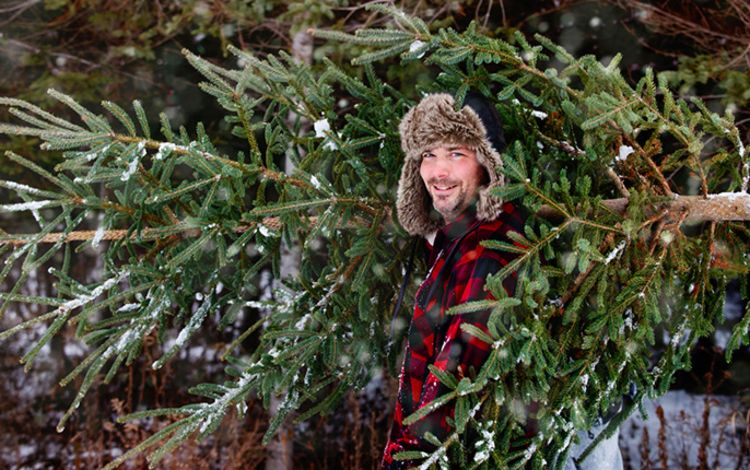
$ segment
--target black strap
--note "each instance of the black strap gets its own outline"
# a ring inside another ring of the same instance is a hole
[[[387,355],[390,356],[391,348],[394,342],[395,331],[395,321],[402,305],[407,285],[410,279],[413,268],[415,255],[417,249],[417,245],[419,241],[419,237],[414,237],[411,248],[411,251],[407,265],[406,271],[400,288],[396,303],[393,311],[390,332],[390,339],[388,344]]]

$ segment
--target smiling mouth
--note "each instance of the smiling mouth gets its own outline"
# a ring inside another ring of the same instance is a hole
[[[445,186],[441,186],[433,185],[433,188],[438,191],[448,191],[453,189],[458,186],[457,185]]]

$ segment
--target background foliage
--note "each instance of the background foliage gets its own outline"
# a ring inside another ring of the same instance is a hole
[[[155,191],[149,183],[141,181],[138,184],[127,183],[120,194],[110,192],[85,194],[87,198],[95,197],[101,200],[114,198],[124,207],[145,202],[153,205],[158,199],[148,201],[148,198],[167,197],[179,219],[188,213],[191,217],[198,217],[176,228],[174,232],[162,232],[162,234],[177,234],[205,226],[204,222],[217,223],[215,228],[229,235],[231,241],[233,231],[240,238],[243,233],[249,235],[242,242],[255,238],[251,251],[233,253],[243,260],[239,269],[231,273],[221,269],[212,271],[220,273],[215,279],[211,279],[207,285],[200,272],[187,270],[175,280],[180,284],[170,289],[171,302],[180,306],[179,311],[184,312],[159,329],[160,334],[167,334],[170,325],[175,329],[179,325],[194,325],[181,331],[186,331],[186,337],[196,332],[197,322],[211,322],[214,325],[213,315],[208,315],[206,311],[201,312],[199,305],[210,305],[209,300],[214,300],[224,292],[226,298],[228,292],[240,292],[243,301],[255,302],[247,305],[248,313],[233,311],[229,304],[222,304],[223,320],[214,324],[219,327],[208,334],[201,332],[214,341],[216,346],[236,340],[239,333],[250,331],[253,325],[258,326],[261,319],[259,312],[265,311],[271,304],[256,303],[263,294],[263,268],[269,259],[263,252],[274,253],[285,235],[290,240],[293,233],[310,229],[324,232],[308,234],[306,247],[311,253],[302,271],[307,270],[303,279],[322,279],[321,285],[291,285],[292,291],[304,290],[310,293],[307,298],[294,298],[297,310],[274,316],[280,323],[278,333],[266,334],[265,343],[258,343],[258,336],[249,333],[243,344],[247,351],[261,351],[260,362],[276,368],[278,364],[288,371],[296,370],[284,361],[294,356],[302,363],[306,358],[304,351],[314,351],[320,345],[316,341],[325,341],[324,347],[331,350],[317,371],[312,367],[309,370],[327,375],[330,371],[344,371],[345,378],[339,387],[327,391],[333,400],[322,403],[323,406],[333,404],[348,388],[366,384],[370,373],[368,361],[382,353],[376,349],[374,351],[371,344],[349,344],[344,363],[337,364],[344,356],[339,349],[349,333],[359,338],[383,334],[385,328],[368,329],[372,324],[365,321],[367,316],[359,320],[351,313],[357,311],[363,314],[369,311],[374,313],[373,306],[387,304],[393,292],[381,287],[391,286],[399,280],[398,258],[376,258],[378,253],[392,253],[394,244],[389,248],[381,246],[371,252],[375,253],[375,259],[360,265],[362,255],[373,247],[367,244],[382,243],[381,222],[385,214],[381,208],[386,207],[391,198],[398,162],[392,159],[398,152],[398,137],[393,132],[395,121],[391,117],[402,115],[405,107],[414,96],[413,83],[428,83],[436,69],[424,69],[415,61],[405,63],[403,67],[398,62],[385,62],[391,64],[389,68],[370,69],[352,68],[345,60],[352,56],[362,56],[365,41],[333,42],[320,43],[315,51],[321,61],[323,53],[334,60],[342,70],[354,74],[365,84],[362,86],[356,80],[346,79],[343,74],[337,74],[329,63],[320,62],[315,67],[328,70],[328,75],[323,75],[319,79],[306,75],[303,68],[298,68],[292,61],[283,61],[277,64],[269,57],[269,62],[255,62],[256,58],[239,54],[225,59],[219,46],[226,24],[221,21],[230,18],[243,26],[236,26],[236,31],[251,30],[254,33],[266,35],[265,43],[258,39],[254,51],[261,44],[269,49],[260,48],[261,51],[289,48],[290,39],[294,32],[289,27],[296,22],[289,20],[287,33],[277,34],[280,28],[276,22],[293,16],[273,16],[273,5],[270,4],[266,15],[251,16],[258,11],[244,11],[243,14],[249,19],[247,23],[236,19],[246,17],[241,15],[223,15],[219,13],[228,11],[233,7],[231,3],[218,4],[221,8],[209,9],[210,15],[200,15],[196,11],[206,11],[200,8],[201,2],[189,5],[185,4],[182,10],[174,9],[169,11],[181,11],[176,17],[179,21],[166,21],[163,17],[145,10],[136,12],[127,11],[133,15],[104,15],[104,19],[96,19],[85,13],[86,4],[58,5],[46,3],[48,10],[44,14],[62,15],[65,21],[51,23],[54,28],[56,24],[71,25],[86,32],[86,28],[97,31],[93,23],[110,24],[107,28],[100,28],[112,33],[106,40],[94,42],[96,45],[107,44],[106,53],[92,56],[97,58],[90,62],[106,64],[109,56],[118,65],[126,65],[129,70],[144,59],[158,61],[160,41],[179,40],[180,34],[193,34],[184,37],[196,41],[203,33],[208,38],[216,37],[215,47],[204,50],[203,54],[211,50],[217,52],[216,63],[232,64],[239,59],[239,68],[252,64],[263,75],[272,79],[268,83],[248,83],[244,85],[260,94],[271,95],[278,103],[269,107],[261,103],[255,103],[264,111],[264,119],[255,120],[257,126],[261,121],[265,124],[265,133],[258,133],[258,149],[261,150],[260,155],[250,151],[253,147],[252,141],[247,142],[248,135],[245,124],[240,120],[217,120],[214,123],[206,123],[206,135],[211,134],[210,142],[200,128],[196,129],[191,117],[191,106],[195,106],[195,111],[202,109],[201,120],[207,115],[204,107],[195,104],[211,101],[201,97],[202,101],[193,100],[199,94],[190,86],[185,86],[186,92],[177,93],[178,87],[154,100],[142,100],[149,103],[146,117],[140,121],[151,122],[146,125],[133,123],[134,131],[132,133],[127,118],[119,128],[123,135],[142,136],[148,127],[155,137],[159,127],[164,127],[162,118],[161,125],[153,114],[158,109],[164,109],[176,132],[180,124],[184,124],[191,137],[170,137],[167,130],[163,136],[181,147],[172,155],[172,160],[178,163],[173,177],[166,177],[171,180],[167,187]],[[437,16],[443,19],[430,23],[430,30],[434,31],[441,25],[454,24],[462,26],[468,17],[477,16],[483,33],[513,40],[512,29],[544,30],[543,24],[548,21],[546,28],[550,28],[549,18],[559,19],[561,25],[572,20],[571,29],[586,29],[586,22],[580,20],[582,10],[575,10],[584,6],[589,9],[591,5],[576,6],[576,1],[561,4],[562,11],[547,11],[546,16],[536,13],[513,12],[510,8],[503,9],[502,21],[497,21],[498,15],[481,16],[481,5],[466,4],[447,11],[434,7],[429,11],[430,5],[424,5],[425,10],[420,10],[420,17]],[[692,63],[690,66],[682,66],[672,74],[664,77],[669,78],[675,90],[683,84],[685,92],[694,92],[696,84],[708,91],[709,105],[712,109],[723,111],[726,107],[733,110],[741,126],[744,102],[741,94],[722,92],[730,89],[723,84],[728,76],[735,76],[734,81],[747,77],[742,73],[742,62],[733,62],[734,56],[726,55],[728,65],[706,66],[707,58],[684,58],[679,64]],[[210,242],[208,236],[198,237],[196,242],[193,237],[167,239],[167,245],[158,244],[149,248],[145,260],[155,267],[161,264],[161,256],[172,268],[187,260],[207,270],[213,262],[220,266],[226,261],[204,251],[204,244]],[[286,336],[294,338],[296,334],[283,326],[297,325],[311,307],[322,307],[319,303],[324,296],[326,286],[337,285],[335,298],[339,304],[329,306],[336,315],[344,315],[352,330],[347,330],[341,322],[331,321],[331,318],[316,318],[314,325],[327,331],[328,335],[310,336],[306,341],[291,340],[305,344],[294,350],[294,354],[275,355],[284,349],[278,347]],[[504,107],[504,114],[512,129],[539,129],[539,133],[559,137],[567,131],[555,120],[554,109],[544,109],[553,113],[548,113],[547,118],[540,120],[524,111],[528,105]],[[387,19],[371,16],[371,13],[362,10],[354,10],[356,16],[343,5],[332,5],[328,16],[325,10],[308,19],[312,25],[320,26],[321,21],[331,21],[331,26],[347,25],[343,28],[353,31],[366,25],[376,26]],[[367,194],[370,200],[357,207],[362,201],[351,201],[351,208],[343,201],[339,208],[346,209],[342,212],[332,210],[323,212],[315,211],[316,216],[330,218],[322,222],[320,219],[306,220],[293,216],[300,206],[284,205],[284,201],[312,200],[309,207],[323,207],[343,191],[360,195]],[[129,353],[130,358],[122,358],[132,363],[128,368],[132,377],[133,372],[148,369],[149,364],[165,353],[167,358],[170,352],[185,357],[185,352],[161,345],[164,337],[161,340],[151,335],[141,338],[142,344],[136,345],[148,355],[153,355],[148,360],[138,358],[139,354]],[[560,260],[563,269],[586,271],[586,263],[603,255],[600,248],[592,248],[605,242],[603,238],[588,244],[577,241],[581,234],[574,235],[577,258],[568,256]],[[191,162],[196,153],[236,155],[237,149],[243,148],[248,167],[239,167],[243,175],[235,174],[238,167],[218,160],[215,164],[196,167]],[[283,87],[289,83],[293,84],[298,76],[299,84],[312,79],[315,82],[316,91],[308,95],[321,101],[299,104],[287,102],[285,105],[282,98],[289,95],[298,96]],[[364,220],[368,225],[347,231],[337,233],[346,237],[340,241],[341,246],[349,248],[343,251],[327,244],[320,245],[315,235],[319,235],[322,241],[331,235],[324,233],[326,225],[346,224],[353,220],[359,223]],[[294,138],[297,161],[304,165],[300,169],[301,180],[286,180],[282,173],[281,163],[288,149],[282,144]],[[195,67],[214,85],[203,88],[211,94],[223,96],[227,90],[223,90],[216,74],[225,74],[211,64],[188,54]],[[588,29],[577,34],[560,35],[560,42],[571,50],[584,51],[591,43],[600,46],[609,42],[604,39],[592,38]],[[310,123],[325,117],[332,132],[315,135],[306,132],[300,119],[291,130],[285,131],[288,127],[286,119],[292,109],[294,114],[305,117]],[[133,144],[116,147],[115,161],[120,160],[118,172],[107,175],[105,180],[116,183],[123,176],[122,170],[127,171],[128,165],[125,165],[129,154],[131,157],[141,152],[135,139]],[[96,220],[81,219],[81,223],[88,224],[93,230],[99,226],[118,227],[127,226],[133,214],[117,214],[117,210]],[[80,81],[78,83],[85,83],[90,97],[98,99],[99,96],[113,96],[111,93],[117,92],[117,81],[106,80]],[[84,280],[90,275],[85,265],[80,268],[72,267],[71,279],[59,279],[57,287],[71,294],[82,288],[72,279]],[[523,143],[523,148],[513,149],[519,162],[535,162],[528,169],[545,162],[537,159],[535,140]],[[294,379],[293,374],[270,374],[269,379],[261,386],[266,399],[272,387],[287,385]],[[150,214],[149,211],[137,216],[145,225],[166,224],[171,217],[159,207]],[[5,145],[12,145],[18,154],[35,157],[36,152],[28,149],[39,142],[34,137],[24,139],[17,138]],[[384,275],[374,292],[369,284],[366,290],[361,288],[363,277],[369,275],[367,269],[380,265]],[[27,68],[26,73],[41,73],[38,88],[30,87],[30,94],[45,90],[54,74],[51,71],[45,79],[46,67]],[[366,172],[357,164],[362,149],[375,148],[382,140],[385,146],[377,151],[377,163],[364,161]],[[117,34],[110,22],[113,18],[133,18],[134,24],[122,29],[129,30],[132,27],[138,34]],[[146,266],[139,266],[140,285],[148,285],[149,280],[163,281],[161,274]],[[77,80],[63,73],[60,87],[84,103],[87,96],[85,93],[77,94],[75,85],[66,85],[68,79],[74,84]],[[155,393],[160,382],[164,383],[165,376],[159,376],[156,372],[141,375],[147,389],[152,388]],[[76,166],[85,160],[85,154],[69,154],[66,159],[69,169],[79,173],[79,177],[87,177],[82,173],[83,165],[77,171]],[[310,15],[311,10],[299,6],[305,4],[278,4],[275,8],[282,9],[288,6],[287,15]],[[167,157],[167,149],[156,143],[145,142],[144,149],[152,157],[159,154]],[[591,156],[583,168],[566,168],[571,175],[577,171],[596,171],[600,162]],[[278,231],[259,224],[269,216],[279,216],[282,229]],[[558,162],[569,158],[565,153],[549,156],[555,172],[561,170]],[[451,81],[463,73],[450,68],[444,86],[455,86],[459,84]],[[338,165],[331,162],[333,149],[346,155],[346,162]],[[557,188],[544,188],[545,192],[556,191],[557,196],[564,198],[567,190],[564,183]],[[367,117],[367,122],[343,119],[342,115],[356,113]],[[153,167],[146,167],[144,170],[162,175],[168,172],[155,161]],[[628,65],[626,71],[638,79],[643,74],[642,68]],[[230,96],[220,103],[234,113],[238,104],[233,103]],[[241,209],[251,199],[259,210],[243,213]],[[245,37],[238,33],[236,44],[247,47],[251,36]],[[214,398],[216,393],[232,389],[202,389],[202,393]],[[354,101],[373,105],[373,109],[352,109]],[[589,18],[588,27],[594,34],[610,34],[591,25],[596,22]],[[129,402],[122,411],[134,411],[136,402],[147,402],[147,398]],[[593,152],[592,155],[603,155],[612,151],[611,142],[603,144],[602,153]],[[106,245],[110,253],[116,253],[121,246],[116,242]],[[603,189],[596,185],[605,185],[609,182],[593,180],[595,194]],[[535,96],[519,96],[526,103],[528,101],[537,107]],[[192,24],[178,33],[169,25]],[[166,73],[168,61],[156,68],[154,73]],[[267,181],[261,191],[250,183],[263,180]],[[43,165],[61,162],[59,154],[54,160],[40,160]],[[684,174],[675,173],[675,181],[690,181]],[[402,40],[407,48],[412,44],[413,39],[403,36]],[[198,187],[180,181],[187,181],[191,178],[197,178]],[[101,94],[92,86],[115,87],[114,89],[104,89]],[[237,185],[225,182],[236,178],[246,184]],[[335,188],[332,192],[322,175],[330,179]],[[33,95],[25,96],[35,103],[44,102]],[[382,174],[370,174],[375,163],[375,168],[382,168]],[[79,333],[86,327],[86,321],[78,321]],[[139,4],[120,5],[120,8],[139,8]],[[111,376],[114,382],[119,375],[115,366]],[[217,107],[212,110],[220,117],[225,112]],[[711,191],[729,189],[720,185],[710,188]],[[381,416],[378,426],[384,429],[386,420]],[[86,202],[86,206],[103,208],[92,201]],[[53,111],[64,113],[59,105],[53,104]],[[536,287],[531,287],[529,298],[533,301]],[[24,232],[21,225],[15,225],[13,232]],[[137,52],[132,55],[123,51],[129,51],[130,43]],[[587,183],[579,183],[574,186],[579,192]],[[353,282],[338,283],[341,275],[345,280],[352,278]],[[121,99],[110,99],[121,104],[127,101],[126,96]],[[128,340],[123,343],[123,351],[131,348]],[[228,136],[228,131],[234,128],[234,134],[239,140]],[[184,65],[175,67],[172,70],[189,70]],[[171,336],[182,336],[177,329],[172,330]],[[86,248],[90,256],[94,256],[94,247]],[[218,420],[210,423],[204,430],[219,424]],[[151,188],[139,195],[138,187]],[[324,259],[334,259],[333,265],[326,265]],[[382,187],[375,183],[367,184],[367,179],[382,183]],[[204,380],[202,376],[191,382],[191,385]],[[174,100],[171,113],[169,104],[170,95]],[[635,53],[633,59],[642,59],[641,53]],[[239,372],[247,363],[237,363]],[[464,14],[476,7],[475,15]],[[230,254],[232,243],[226,243],[226,248]],[[239,220],[239,226],[225,223]],[[167,366],[179,361],[160,362]],[[197,43],[200,45],[209,39],[201,38]],[[227,76],[220,80],[235,79],[235,76]],[[8,165],[9,172],[19,165]],[[735,70],[732,67],[739,68],[738,74],[729,74]],[[245,194],[243,188],[250,187],[252,190]],[[154,296],[147,299],[155,306]],[[109,272],[113,266],[101,266]],[[524,179],[531,174],[517,174]],[[390,239],[390,243],[397,244],[397,238]],[[123,339],[128,329],[121,329]],[[396,227],[390,230],[401,236]],[[611,240],[609,247],[619,246]],[[217,347],[220,352],[226,351],[225,347]],[[623,51],[626,58],[632,51]],[[341,98],[348,94],[348,103]],[[609,15],[617,10],[605,10]],[[128,84],[118,85],[128,90]],[[379,300],[373,304],[373,294]],[[87,386],[86,380],[77,384]],[[473,70],[471,73],[481,74],[481,71]],[[24,14],[30,14],[32,10],[23,11]],[[103,323],[99,327],[107,327],[108,323]],[[136,89],[135,95],[139,95],[141,90]],[[276,201],[278,204],[269,204],[268,201]],[[257,270],[249,269],[250,266],[258,267]],[[99,280],[89,278],[84,282]],[[122,114],[115,110],[115,117]],[[210,21],[198,21],[210,17]],[[261,25],[253,29],[249,25]],[[194,292],[200,291],[200,299]],[[202,343],[204,339],[192,339]],[[273,17],[268,23],[261,22]],[[263,52],[255,55],[262,58]],[[204,220],[207,215],[212,221]],[[358,247],[355,240],[361,240]],[[186,252],[180,260],[180,253]],[[544,230],[540,225],[536,230]],[[139,338],[129,338],[138,342]],[[525,342],[522,336],[518,341]],[[351,20],[358,17],[359,22]],[[85,259],[86,253],[79,257]],[[296,391],[292,388],[289,395]],[[157,83],[163,83],[162,80],[156,80]],[[614,194],[613,189],[606,189]],[[593,288],[593,283],[588,288]]]

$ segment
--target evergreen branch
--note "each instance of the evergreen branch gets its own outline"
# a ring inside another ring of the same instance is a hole
[[[410,45],[409,40],[404,42],[398,43],[385,49],[383,49],[361,55],[352,60],[352,65],[364,65],[380,61],[409,49]]]
[[[132,104],[138,121],[142,131],[144,135],[147,139],[151,139],[151,133],[150,128],[147,117],[145,111],[142,106],[141,102],[138,100],[133,100]]]
[[[525,184],[526,189],[535,195],[545,203],[550,209],[549,210],[555,212],[560,215],[564,216],[566,219],[570,219],[572,217],[567,210],[548,197],[545,193],[538,188],[529,181],[527,180]]]
[[[67,243],[94,240],[98,235],[98,240],[121,240],[128,238],[133,241],[143,241],[154,240],[182,233],[186,236],[196,236],[198,226],[184,221],[172,225],[153,228],[145,228],[138,232],[122,229],[113,229],[100,232],[91,230],[81,231],[72,231],[66,234],[62,232],[49,233],[38,239],[33,238],[38,234],[12,234],[0,235],[0,246],[8,245],[13,246],[22,246],[32,243],[41,243],[45,244],[63,242]],[[283,225],[279,217],[265,217],[261,223],[278,232]],[[241,234],[258,226],[258,222],[250,222],[233,228],[235,233]],[[312,225],[317,223],[318,218],[313,216],[308,219]]]
[[[74,204],[76,201],[72,199],[56,199],[54,200],[39,200],[27,202],[0,205],[0,213],[5,212],[35,211],[41,209],[62,206],[69,204]]]
[[[436,398],[413,413],[403,419],[403,424],[409,426],[420,420],[458,396],[458,392],[454,390]]]
[[[13,106],[25,109],[32,112],[49,121],[50,123],[59,127],[63,127],[74,132],[86,132],[86,130],[82,127],[60,118],[38,107],[23,100],[7,97],[0,97],[0,105]]]
[[[78,137],[82,134],[80,131],[76,131],[64,129],[57,129],[53,130],[7,124],[0,123],[0,133],[4,134],[33,136],[38,137],[47,141],[56,138],[73,138]]]
[[[100,302],[90,304],[82,309],[77,315],[71,318],[70,323],[72,325],[85,320],[88,315],[99,310],[112,307],[136,295],[140,292],[148,290],[164,281],[164,279],[160,279],[138,284],[108,297]],[[122,314],[124,310],[120,310],[126,305],[130,308],[134,305],[140,310],[140,304],[131,304],[120,305],[120,309],[116,310],[114,316],[108,319],[99,321],[94,325],[99,328],[119,323],[126,320],[122,316],[118,318],[118,314]],[[126,309],[125,312],[130,311]]]
[[[191,192],[207,185],[215,183],[221,180],[221,174],[217,174],[205,179],[196,181],[177,188],[176,190],[163,194],[156,194],[146,199],[145,203],[150,204],[158,202],[161,203],[169,201],[182,195],[183,194]]]
[[[195,433],[205,434],[211,429],[219,425],[228,408],[243,399],[250,389],[256,382],[257,375],[246,371],[232,387],[222,387],[225,392],[209,403],[201,403],[193,405],[188,405],[182,409],[189,415],[177,421],[157,434],[160,439],[149,439],[134,449],[128,458],[139,454],[155,443],[171,435],[168,441],[152,454],[149,458],[151,466],[156,465],[165,453]],[[111,462],[105,469],[114,468],[126,459]]]
[[[180,155],[187,155],[196,154],[201,156],[208,160],[218,162],[230,166],[239,170],[246,174],[255,174],[261,170],[251,165],[245,164],[209,153],[205,151],[181,145],[170,144],[170,152]],[[163,142],[120,134],[113,133],[108,136],[117,141],[124,143],[143,143],[147,149],[159,151],[165,143]]]
[[[459,433],[456,432],[450,435],[437,450],[432,453],[418,468],[420,470],[428,470],[442,458],[446,455],[447,449],[453,444],[458,441],[459,437]]]
[[[448,448],[456,442],[457,442],[460,436],[459,432],[454,432],[434,451],[430,455],[426,460],[419,465],[418,470],[428,470],[444,456],[445,456]],[[478,402],[468,413],[467,419],[473,419],[476,414],[486,400],[489,394],[485,393],[480,397]],[[405,419],[403,424],[406,424]]]
[[[612,117],[618,114],[632,105],[637,101],[633,98],[629,100],[618,104],[616,107],[610,108],[603,112],[597,109],[592,109],[591,111],[596,114],[579,125],[583,131],[589,131],[600,126],[605,123],[616,126],[619,131],[621,129],[616,124]]]
[[[53,199],[65,197],[61,194],[49,191],[43,190],[26,185],[18,183],[11,181],[0,180],[0,187],[2,187],[16,192],[20,194],[25,194]]]
[[[750,343],[750,302],[746,307],[744,314],[740,320],[732,329],[730,338],[727,342],[725,353],[725,357],[727,362],[731,361],[733,353],[739,349],[744,344]]]
[[[67,184],[60,179],[38,165],[23,157],[11,151],[6,151],[5,154],[9,159],[21,165],[49,181],[71,196],[76,197],[76,190],[69,184]]]
[[[579,224],[584,225],[604,231],[618,233],[622,233],[622,230],[612,227],[594,222],[586,219],[582,219],[577,217],[573,217],[572,220]]]
[[[9,108],[8,112],[12,115],[27,123],[34,125],[41,129],[46,129],[52,131],[60,129],[53,124],[52,124],[29,114],[16,108]],[[82,131],[86,131],[82,129]]]
[[[261,316],[256,322],[249,327],[228,345],[226,346],[225,351],[221,354],[220,358],[223,362],[227,357],[235,347],[243,342],[246,338],[260,327],[267,320],[265,317]]]
[[[572,145],[571,143],[563,140],[559,140],[548,136],[541,132],[537,133],[537,135],[543,142],[549,145],[559,148],[568,154],[575,157],[581,157],[586,155],[585,151]]]
[[[111,132],[111,128],[107,122],[102,116],[98,116],[93,113],[78,103],[75,99],[70,96],[60,92],[51,88],[47,90],[47,94],[66,105],[78,114],[91,130],[96,133]]]
[[[701,196],[677,196],[663,204],[667,208],[645,208],[648,214],[661,214],[660,210],[666,211],[669,216],[680,217],[680,214],[686,213],[685,222],[713,221],[717,222],[738,221],[750,221],[750,194],[736,193],[711,194],[707,199]],[[320,201],[307,201],[279,207],[256,208],[257,214],[281,212],[337,202],[351,203],[361,201],[357,199],[332,198]],[[0,235],[0,246],[5,245],[21,246],[29,243],[34,234]],[[602,205],[616,213],[625,214],[629,201],[628,197],[601,201]],[[84,241],[91,240],[96,236],[96,231],[72,231],[64,238],[64,242]],[[540,217],[549,218],[558,217],[567,213],[558,205],[544,205],[537,213]],[[160,238],[159,229],[153,228],[142,229],[140,236],[133,234],[129,235],[132,240],[150,240]],[[121,240],[127,236],[128,230],[106,230],[100,240]],[[606,231],[618,231],[610,227],[574,217],[569,221],[588,225]],[[63,238],[61,233],[49,233],[36,242],[41,243],[57,243]],[[281,227],[279,217],[265,217],[262,223],[270,227]],[[255,222],[234,228],[236,233],[242,233],[255,226]],[[132,208],[120,207],[121,211],[132,215]],[[195,226],[186,226],[181,231],[193,231]],[[105,207],[114,208],[116,205],[110,203]],[[316,218],[311,216],[310,220],[315,223]],[[370,211],[372,207],[366,206]]]
[[[304,200],[278,203],[256,208],[251,211],[254,215],[277,214],[299,211],[311,208],[325,205],[350,204],[355,206],[367,212],[372,215],[376,215],[377,211],[366,203],[370,200],[359,198],[350,198],[332,197],[323,199],[311,200]]]
[[[237,113],[244,130],[248,144],[250,148],[256,155],[260,155],[261,153],[259,146],[256,139],[249,119],[243,105],[240,101],[239,96],[235,93],[232,95],[235,100],[238,107]]]
[[[493,344],[494,339],[481,329],[478,327],[470,323],[461,323],[461,330],[466,333],[484,342],[489,345]]]
[[[192,336],[195,332],[202,324],[211,307],[213,306],[212,300],[212,296],[208,295],[200,306],[191,317],[186,326],[180,332],[171,348],[152,364],[152,369],[157,370],[161,368],[169,359],[173,357]],[[209,292],[215,288],[215,283],[209,286]]]
[[[578,291],[579,289],[588,278],[597,265],[595,262],[591,262],[586,270],[586,271],[579,273],[570,289],[560,298],[560,306],[557,310],[557,314],[562,314],[565,310],[565,308],[573,297]],[[598,248],[600,252],[607,246],[612,244],[614,240],[614,232],[609,232]],[[603,260],[604,264],[608,264],[608,260]]]
[[[575,460],[575,465],[577,466],[586,460],[591,453],[601,441],[610,437],[617,431],[619,430],[619,426],[635,411],[636,406],[639,406],[645,394],[643,390],[639,390],[637,394],[633,399],[627,400],[623,409],[618,412],[617,415],[610,420],[605,428],[593,439],[579,456]]]
[[[162,441],[167,436],[175,430],[184,425],[183,421],[177,421],[172,423],[171,423],[141,442],[106,465],[102,470],[114,470],[129,459],[141,454],[149,448],[154,446]],[[173,414],[178,414],[181,410],[177,409]],[[121,421],[119,417],[117,421]]]
[[[64,316],[76,309],[87,305],[92,302],[106,291],[114,287],[129,275],[128,271],[124,271],[112,277],[88,293],[72,299],[65,302],[52,312],[45,314],[45,318]],[[38,351],[47,341],[39,340],[36,347],[31,351],[34,353],[27,353],[21,360],[22,364],[30,362]],[[44,335],[51,337],[52,335]]]
[[[0,341],[5,340],[19,332],[25,329],[32,327],[37,324],[41,323],[52,318],[54,318],[61,314],[62,312],[58,310],[55,310],[23,322],[0,333]],[[14,299],[10,297],[9,301],[13,301]],[[59,300],[57,299],[51,299],[54,300]]]
[[[55,306],[57,307],[62,305],[66,302],[62,299],[54,297],[48,297],[28,295],[13,295],[6,293],[0,293],[0,299],[2,299],[10,302],[23,303],[29,303],[33,304]]]
[[[668,245],[663,245],[662,250],[658,258],[649,265],[648,263],[641,271],[648,269],[650,272],[641,286],[637,289],[628,289],[632,285],[627,285],[620,293],[615,301],[616,302],[621,299],[622,301],[617,304],[612,312],[618,314],[626,310],[626,308],[638,299],[644,297],[657,275],[661,273],[660,269],[657,269],[661,264],[665,257],[668,251]],[[637,275],[630,279],[631,281],[638,280]],[[633,294],[628,296],[629,290],[633,290]]]
[[[664,192],[664,194],[671,197],[674,194],[669,186],[668,182],[659,168],[648,154],[643,150],[638,142],[632,137],[626,133],[622,132],[630,145],[637,149],[637,154],[643,159],[651,169],[659,184]]]
[[[185,248],[168,261],[165,267],[171,271],[181,264],[188,260],[207,242],[215,235],[219,232],[218,227],[212,227],[201,234],[200,237]]]
[[[101,104],[106,109],[125,127],[128,132],[130,136],[135,137],[137,134],[135,124],[129,116],[120,106],[113,102],[109,101],[102,101]]]
[[[473,301],[467,302],[453,306],[445,313],[448,315],[455,315],[467,313],[471,313],[491,309],[498,305],[498,301],[494,300],[479,300],[477,301]]]
[[[497,277],[500,281],[506,278],[510,273],[517,272],[520,267],[541,251],[544,247],[550,243],[571,224],[576,220],[573,219],[567,219],[559,226],[555,230],[551,230],[549,234],[532,245],[528,249],[525,253],[518,256],[505,266],[498,272]]]
[[[682,145],[686,148],[690,146],[690,141],[676,124],[670,119],[662,113],[654,103],[647,100],[640,94],[635,94],[635,99],[657,117],[660,122],[666,125],[671,135],[678,139]],[[670,100],[672,99],[670,91],[665,87],[662,91],[665,96],[668,95]]]
[[[316,38],[369,46],[389,46],[409,40],[413,40],[414,33],[397,30],[389,29],[378,29],[356,30],[355,34],[351,34],[334,30],[322,30],[311,28],[307,32]]]

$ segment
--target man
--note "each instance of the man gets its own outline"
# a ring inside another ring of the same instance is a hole
[[[522,232],[524,220],[517,208],[494,197],[489,190],[503,184],[501,152],[505,145],[500,117],[494,107],[480,95],[469,93],[461,110],[455,111],[453,98],[447,94],[427,95],[406,114],[399,126],[402,147],[406,155],[398,187],[397,208],[399,222],[411,234],[425,237],[428,245],[428,272],[416,295],[416,301],[408,335],[393,423],[383,459],[383,467],[387,469],[409,468],[416,462],[394,460],[394,455],[403,451],[415,450],[432,451],[435,447],[423,438],[428,431],[442,440],[452,432],[447,420],[453,413],[453,403],[448,403],[407,427],[402,420],[449,391],[429,369],[430,364],[458,378],[477,373],[489,354],[491,346],[462,330],[461,325],[468,322],[486,332],[489,311],[447,316],[446,312],[452,307],[466,302],[494,298],[484,289],[486,277],[509,263],[516,255],[485,248],[480,243],[485,240],[497,240],[514,243],[507,235],[509,231]],[[600,443],[582,464],[576,459],[605,425],[600,422],[591,430],[578,433],[579,443],[572,448],[564,470],[583,469],[612,470],[623,469],[616,434]],[[502,284],[510,297],[515,292],[516,276],[514,272]]]
[[[449,316],[445,314],[451,307],[470,301],[493,298],[484,288],[486,277],[504,267],[515,255],[483,247],[480,242],[491,239],[514,243],[507,236],[508,230],[522,231],[523,220],[514,206],[503,202],[490,193],[491,189],[503,184],[501,152],[505,146],[500,119],[495,109],[479,95],[469,94],[461,110],[455,111],[453,98],[445,93],[427,96],[405,115],[400,125],[402,147],[406,155],[399,184],[397,200],[398,220],[410,234],[426,237],[428,244],[430,269],[418,291],[408,336],[393,424],[383,460],[384,469],[408,468],[414,463],[392,459],[399,452],[409,450],[432,450],[433,446],[423,438],[428,431],[442,440],[452,431],[446,419],[453,415],[452,403],[441,407],[410,426],[403,425],[403,419],[448,391],[427,366],[432,365],[457,377],[470,376],[478,371],[489,354],[491,346],[462,330],[461,325],[468,322],[487,332],[488,311]],[[515,286],[515,273],[503,283],[507,293],[512,296]]]

